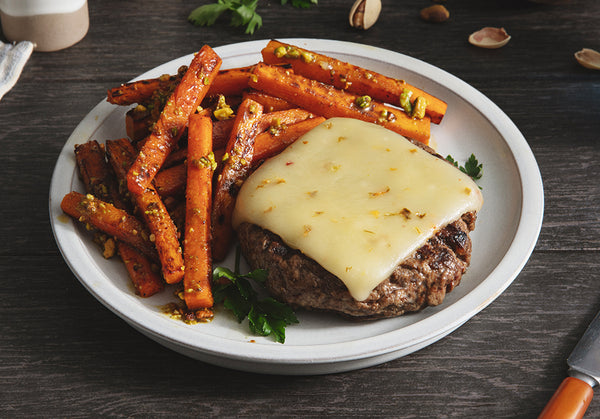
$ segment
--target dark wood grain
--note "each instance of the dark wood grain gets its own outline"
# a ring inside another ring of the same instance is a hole
[[[574,0],[562,6],[539,5],[524,0],[447,2],[452,18],[444,24],[427,24],[418,18],[419,10],[430,1],[387,0],[378,23],[367,32],[352,30],[346,21],[352,0],[321,0],[318,7],[301,11],[275,1],[259,3],[264,27],[251,37],[222,19],[212,28],[197,28],[186,22],[187,13],[205,1],[107,0],[90,2],[91,29],[83,41],[69,49],[53,53],[33,53],[17,86],[0,101],[1,234],[0,264],[0,417],[168,417],[301,416],[439,418],[535,418],[566,374],[566,358],[600,307],[600,78],[600,73],[581,68],[572,53],[584,47],[600,50],[600,1]],[[475,317],[441,341],[406,357],[367,369],[333,375],[297,377],[258,375],[212,366],[175,353],[142,336],[100,304],[79,284],[57,250],[48,220],[48,189],[56,158],[69,135],[85,115],[105,96],[106,90],[167,61],[195,51],[203,44],[215,46],[251,40],[290,37],[328,38],[378,46],[419,58],[459,77],[492,99],[519,127],[536,156],[545,186],[545,215],[539,241],[528,264],[507,291]],[[484,26],[504,26],[513,38],[506,47],[495,51],[477,49],[467,43],[468,34]],[[593,399],[587,417],[600,417],[600,398]]]

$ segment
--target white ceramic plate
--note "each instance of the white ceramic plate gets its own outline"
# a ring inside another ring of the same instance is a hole
[[[275,343],[271,338],[249,336],[246,324],[238,324],[228,312],[218,312],[214,321],[207,324],[188,325],[170,318],[161,312],[160,306],[174,299],[170,292],[144,299],[135,296],[123,266],[118,260],[104,260],[86,232],[62,214],[60,203],[64,195],[73,190],[84,191],[77,175],[73,149],[75,144],[94,139],[100,142],[125,136],[124,115],[128,108],[112,105],[103,100],[79,124],[66,143],[57,161],[50,189],[50,216],[55,237],[64,258],[81,283],[103,304],[139,331],[167,347],[194,358],[233,369],[276,374],[318,374],[345,371],[370,366],[403,356],[433,343],[457,328],[496,299],[518,275],[532,252],[540,230],[543,212],[543,187],[537,163],[525,139],[508,117],[493,103],[472,87],[444,71],[411,57],[379,48],[339,41],[303,39],[289,39],[284,41],[339,58],[390,76],[403,79],[432,93],[448,103],[448,111],[441,125],[432,127],[432,143],[441,155],[449,154],[463,162],[473,152],[484,166],[484,175],[480,182],[485,201],[473,235],[472,264],[459,287],[449,294],[442,305],[397,318],[357,323],[342,319],[333,315],[299,312],[300,324],[288,327],[286,344]],[[223,59],[223,68],[251,65],[260,60],[260,50],[267,44],[266,39],[214,48]],[[191,62],[192,54],[156,67],[138,78],[148,78],[175,72],[179,66]]]

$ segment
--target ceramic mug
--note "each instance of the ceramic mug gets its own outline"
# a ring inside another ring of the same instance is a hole
[[[89,17],[87,0],[0,0],[0,17],[4,34],[9,41],[30,41],[34,43],[36,51],[57,51],[68,47],[80,41],[87,33],[89,26]]]

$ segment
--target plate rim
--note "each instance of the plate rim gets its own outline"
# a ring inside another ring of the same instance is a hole
[[[432,80],[442,76],[444,87],[469,103],[494,126],[511,152],[519,172],[519,179],[522,193],[521,210],[515,232],[507,251],[497,265],[481,283],[455,303],[426,318],[393,331],[352,341],[312,345],[264,344],[251,343],[247,341],[233,341],[210,335],[201,347],[193,340],[195,336],[175,336],[172,331],[131,317],[119,304],[125,303],[125,296],[109,301],[97,292],[79,270],[78,261],[68,257],[74,251],[71,233],[64,238],[57,222],[57,216],[63,213],[55,199],[62,173],[74,171],[59,165],[72,151],[73,141],[87,123],[92,122],[96,115],[106,111],[114,110],[114,106],[103,100],[90,111],[77,126],[63,146],[53,172],[50,189],[49,210],[53,234],[63,258],[75,276],[94,297],[113,312],[135,328],[140,328],[159,338],[193,351],[253,364],[290,365],[304,364],[311,365],[335,364],[384,356],[427,340],[435,341],[459,327],[494,301],[516,278],[531,256],[540,233],[544,209],[544,195],[541,174],[531,148],[517,127],[503,111],[482,93],[457,77],[440,68],[404,54],[386,49],[353,42],[325,39],[297,38],[284,38],[280,41],[298,45],[309,45],[312,50],[331,49],[342,51],[358,51],[355,55],[372,59],[371,55],[377,55],[376,60],[394,65],[410,68],[418,67],[421,75]],[[258,52],[269,40],[263,39],[224,45],[213,49],[225,58],[232,58],[231,54],[247,55]],[[147,74],[181,60],[189,59],[193,53],[166,62],[147,71],[132,80],[144,78]],[[399,345],[396,338],[400,330],[413,336],[410,344]],[[340,350],[344,346],[360,346],[362,350]],[[452,318],[439,327],[439,317]],[[224,352],[222,343],[232,346],[234,350]],[[507,279],[504,274],[507,266],[513,266]],[[491,293],[488,288],[491,283],[496,284]],[[257,351],[243,350],[252,347],[261,349]],[[525,244],[517,249],[514,243]],[[429,329],[429,324],[438,325]]]

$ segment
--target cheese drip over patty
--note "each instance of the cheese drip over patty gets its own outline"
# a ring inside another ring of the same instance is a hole
[[[297,249],[343,281],[353,298],[359,301],[365,300],[376,286],[391,275],[396,266],[424,244],[443,227],[467,212],[479,210],[484,202],[480,190],[470,177],[443,160],[430,154],[398,134],[375,124],[347,118],[334,118],[326,121],[299,139],[280,154],[266,161],[245,181],[238,195],[233,218],[234,228],[244,222],[255,224],[280,236],[288,246]]]

